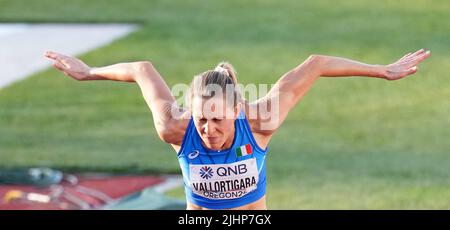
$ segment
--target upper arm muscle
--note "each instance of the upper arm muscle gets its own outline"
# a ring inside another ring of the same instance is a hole
[[[190,116],[190,112],[189,111],[178,106],[165,81],[150,62],[141,62],[137,64],[136,81],[138,84],[145,100],[152,113],[154,125],[159,136],[164,142],[172,144],[181,144],[185,130],[188,124]]]
[[[252,122],[255,127],[255,132],[265,135],[272,135],[281,125],[286,118],[289,112],[300,100],[307,92],[314,82],[320,75],[318,71],[317,64],[319,60],[316,56],[312,56],[295,68],[283,75],[276,83],[273,88],[269,91],[267,95],[254,102],[249,104],[250,110],[256,110],[257,118]]]

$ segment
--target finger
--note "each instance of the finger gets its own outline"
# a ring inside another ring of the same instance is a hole
[[[64,68],[70,68],[70,64],[68,59],[64,59],[64,58],[58,61],[60,62],[60,63],[66,67]]]
[[[425,49],[421,49],[417,51],[411,55],[407,58],[406,57],[406,61],[414,58],[418,56],[419,55],[423,54],[426,50]]]
[[[398,60],[401,61],[405,59],[411,55],[413,53],[409,52],[411,53],[408,53]]]
[[[386,79],[388,80],[396,80],[401,79],[412,74],[416,73],[418,69],[417,66],[415,66],[408,69],[400,71],[391,72],[392,75],[391,76]]]
[[[418,66],[413,66],[415,67],[410,68],[403,72],[400,76],[402,76],[399,78],[403,78],[412,74],[416,73],[418,68],[416,67]]]
[[[423,49],[420,49],[413,53],[411,56],[412,57],[416,56],[425,52],[425,49],[421,48]]]
[[[55,60],[60,60],[64,58],[66,58],[68,57],[62,54],[51,51],[46,51],[44,55],[45,57]]]
[[[58,54],[54,52],[50,51],[46,51],[44,54],[44,56],[49,58],[54,59],[56,58]]]
[[[64,72],[66,69],[64,65],[62,63],[58,62],[54,62],[53,64],[53,68],[54,67],[59,70]]]
[[[429,51],[425,51],[427,52],[421,54],[414,58],[409,61],[408,62],[408,66],[417,66],[418,64],[426,59],[431,56],[431,51],[427,50]]]
[[[415,66],[413,67],[409,69],[408,68],[407,75],[409,75],[413,74],[417,72],[418,68],[419,67]]]

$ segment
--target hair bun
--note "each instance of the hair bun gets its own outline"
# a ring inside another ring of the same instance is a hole
[[[231,78],[235,85],[236,83],[237,85],[237,74],[234,68],[229,62],[224,61],[222,62],[221,62],[215,67],[214,71],[217,71],[223,73],[227,76]]]
[[[221,66],[217,66],[214,70],[215,71],[220,72],[228,76],[230,76],[230,75],[227,69],[226,69]]]

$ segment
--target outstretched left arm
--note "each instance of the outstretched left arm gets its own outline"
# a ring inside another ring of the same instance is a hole
[[[254,128],[254,132],[269,135],[273,134],[286,118],[289,112],[300,100],[308,91],[316,79],[321,76],[326,77],[360,76],[381,78],[389,80],[397,80],[413,74],[417,71],[417,65],[431,55],[431,52],[421,49],[414,53],[408,53],[397,61],[388,65],[372,65],[344,58],[319,55],[312,55],[304,62],[281,77],[272,88],[267,95],[254,102],[249,104],[250,109],[257,109],[258,119],[253,120]],[[276,111],[271,111],[269,120],[262,121],[260,117],[268,117],[267,113],[262,115],[259,109],[266,105]],[[262,122],[266,125],[261,126]]]
[[[320,76],[329,77],[361,76],[382,78],[388,80],[397,80],[413,74],[417,71],[417,65],[431,55],[431,52],[422,49],[412,53],[408,53],[397,61],[388,65],[372,65],[363,63],[348,59],[343,58],[318,55],[318,59],[320,60],[319,72]]]

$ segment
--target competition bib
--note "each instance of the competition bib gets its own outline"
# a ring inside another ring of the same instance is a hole
[[[250,158],[250,159],[228,164],[207,164],[191,165],[189,166],[190,174],[190,186],[193,192],[198,195],[210,199],[216,199],[218,200],[239,198],[249,193],[257,188],[258,178],[258,172],[256,158]]]

